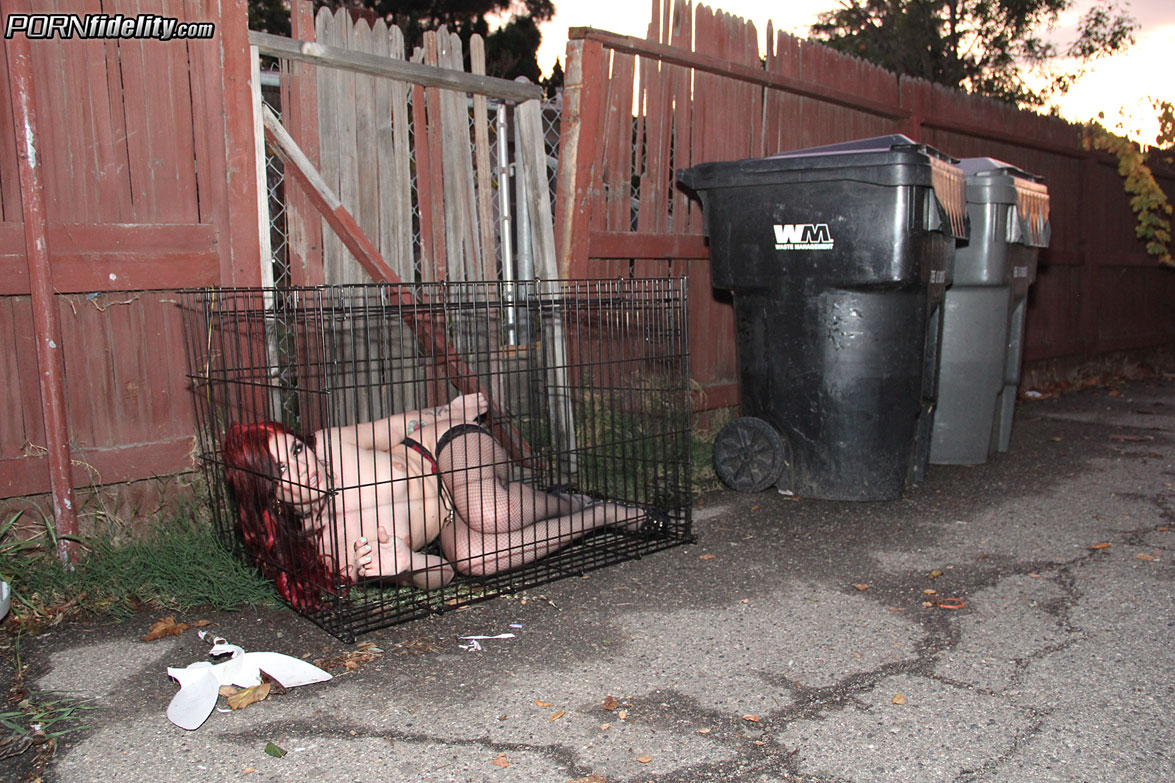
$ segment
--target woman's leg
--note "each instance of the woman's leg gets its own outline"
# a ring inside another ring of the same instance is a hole
[[[471,528],[460,519],[455,519],[453,524],[445,526],[440,535],[442,552],[458,572],[469,575],[482,576],[518,567],[538,559],[572,542],[590,531],[606,525],[633,526],[638,525],[643,513],[640,509],[609,502],[599,502],[584,509],[556,517],[537,521],[523,528],[495,533]]]
[[[486,431],[464,433],[451,440],[437,456],[443,479],[451,494],[457,513],[472,530],[493,533],[521,530],[539,521],[572,513],[581,509],[587,500],[582,496],[553,494],[537,490],[521,482],[508,482],[509,461],[505,449]]]

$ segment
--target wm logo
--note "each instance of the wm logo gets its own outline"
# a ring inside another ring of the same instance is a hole
[[[782,250],[802,249],[807,250],[823,250],[832,249],[834,245],[827,224],[775,224],[773,228],[775,237],[775,249]]]

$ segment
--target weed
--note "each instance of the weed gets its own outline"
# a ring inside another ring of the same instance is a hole
[[[17,632],[12,634],[0,648],[10,656],[15,668],[15,676],[6,701],[0,707],[0,760],[22,755],[31,748],[36,748],[35,757],[30,761],[29,770],[42,771],[56,751],[58,741],[67,734],[91,727],[84,721],[87,713],[100,708],[89,699],[76,699],[65,695],[24,689],[24,668],[21,653],[22,633],[18,626]]]
[[[11,583],[13,593],[12,614],[20,621],[52,622],[71,612],[87,611],[123,617],[147,605],[180,610],[200,606],[222,609],[278,603],[273,588],[255,569],[223,546],[209,521],[190,510],[172,514],[141,536],[125,539],[115,530],[100,531],[84,542],[83,554],[77,563],[65,568],[55,556],[55,539],[47,534],[28,540],[15,537],[16,514],[0,530],[0,578]]]

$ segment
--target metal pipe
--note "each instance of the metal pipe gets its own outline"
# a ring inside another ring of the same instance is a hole
[[[506,345],[515,346],[520,344],[518,332],[518,315],[515,303],[516,293],[513,246],[513,223],[510,204],[510,192],[509,133],[506,115],[507,109],[505,102],[498,102],[495,119],[497,148],[498,191],[499,199],[500,221],[501,271],[507,303],[505,312],[504,341]]]

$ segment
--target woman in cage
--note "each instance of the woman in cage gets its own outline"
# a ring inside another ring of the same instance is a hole
[[[543,492],[508,478],[508,455],[487,430],[473,422],[489,407],[483,394],[459,396],[446,406],[394,415],[378,421],[321,430],[303,438],[276,422],[231,426],[222,441],[226,480],[237,502],[239,527],[248,546],[267,568],[283,597],[299,608],[313,608],[321,589],[336,581],[383,577],[429,589],[446,585],[457,571],[472,575],[492,574],[531,562],[604,525],[637,528],[645,513],[639,509],[570,493]],[[442,556],[421,551],[439,537]]]

